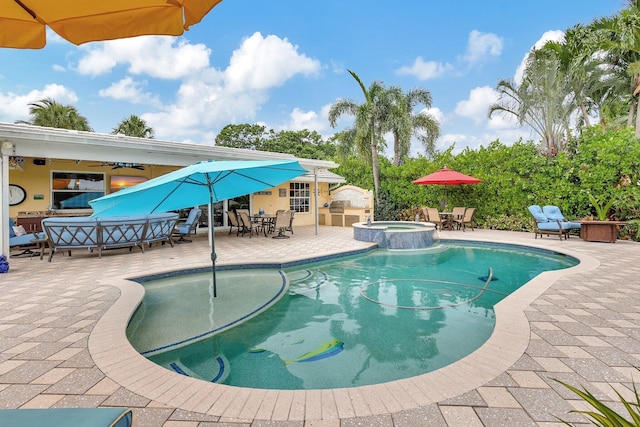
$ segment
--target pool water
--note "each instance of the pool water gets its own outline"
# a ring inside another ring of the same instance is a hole
[[[444,243],[429,249],[413,251],[397,251],[377,250],[361,255],[286,268],[282,271],[289,281],[288,291],[278,302],[259,315],[230,329],[192,344],[147,356],[151,360],[176,372],[234,386],[275,389],[322,389],[370,385],[420,375],[453,363],[478,349],[491,335],[495,322],[493,305],[543,271],[572,267],[577,263],[575,259],[551,252],[513,247],[480,244]]]

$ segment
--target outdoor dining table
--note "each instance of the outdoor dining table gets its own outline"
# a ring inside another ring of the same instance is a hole
[[[251,221],[255,223],[260,223],[262,227],[265,237],[269,237],[266,235],[272,231],[272,227],[275,223],[276,215],[264,214],[254,215],[250,216]]]
[[[439,212],[439,216],[440,215],[442,220],[442,224],[441,228],[445,228],[453,231],[454,227],[453,216],[453,212]]]

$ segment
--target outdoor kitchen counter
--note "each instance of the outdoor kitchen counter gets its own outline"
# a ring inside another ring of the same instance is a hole
[[[350,227],[353,223],[362,222],[366,222],[368,215],[373,221],[373,211],[369,208],[356,208],[351,207],[342,209],[342,212],[331,212],[330,208],[319,208],[319,225],[326,225]]]

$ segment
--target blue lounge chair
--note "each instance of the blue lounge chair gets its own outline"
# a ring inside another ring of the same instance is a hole
[[[14,226],[16,225],[13,219],[9,218],[9,235],[10,249],[17,247],[23,247],[23,252],[16,254],[12,256],[17,256],[29,254],[31,255],[34,253],[31,249],[36,245],[31,241],[38,239],[45,239],[45,233],[29,233],[18,236],[14,231]]]
[[[547,216],[539,205],[532,205],[528,207],[528,209],[534,219],[534,230],[536,240],[538,235],[542,238],[543,234],[550,235],[558,235],[561,241],[563,236],[567,240],[570,229],[569,222],[562,222],[557,220],[553,220]]]
[[[542,209],[543,213],[551,220],[559,221],[570,230],[574,229],[579,230],[581,229],[581,224],[576,222],[572,222],[566,219],[559,208],[560,207],[554,206],[544,206]]]

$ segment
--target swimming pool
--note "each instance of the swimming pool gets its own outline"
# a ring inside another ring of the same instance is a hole
[[[403,252],[379,250],[363,255],[282,269],[222,271],[218,277],[230,276],[234,282],[270,282],[277,297],[265,295],[268,309],[250,320],[211,336],[202,335],[188,342],[178,339],[171,345],[141,352],[151,360],[173,371],[211,381],[246,387],[278,389],[314,389],[348,387],[379,383],[418,375],[438,369],[470,354],[488,339],[494,327],[493,305],[541,272],[576,265],[574,258],[545,251],[495,245],[446,243],[426,250]],[[161,313],[167,325],[157,325],[156,333],[162,335],[171,324],[181,326],[198,318],[205,324],[212,318],[210,311],[217,310],[214,300],[207,306],[208,277],[189,277],[189,283],[201,281],[200,285],[185,289],[183,282],[174,287],[175,278],[145,283],[147,295],[131,324],[129,335],[132,344],[140,351],[136,336],[148,335],[155,322],[145,325],[144,318],[153,319],[152,312]],[[187,304],[191,311],[179,308],[167,320],[168,303],[195,292],[197,297]],[[203,328],[215,329],[221,326],[210,323]],[[250,291],[269,287],[264,284]]]

